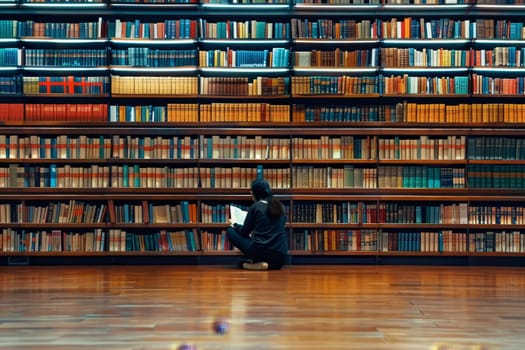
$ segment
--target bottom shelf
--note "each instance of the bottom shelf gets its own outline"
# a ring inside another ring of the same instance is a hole
[[[6,253],[0,254],[0,266],[29,266],[72,265],[226,265],[235,265],[239,263],[241,254],[237,251],[207,252],[186,252],[182,254],[168,254],[160,252],[126,253],[111,252],[86,254],[69,252],[65,253]],[[521,253],[498,254],[494,253],[476,254],[471,253],[439,254],[425,255],[413,253],[385,252],[367,252],[363,254],[343,252],[333,252],[320,254],[309,252],[290,252],[287,265],[416,265],[471,266],[525,266],[525,254]]]

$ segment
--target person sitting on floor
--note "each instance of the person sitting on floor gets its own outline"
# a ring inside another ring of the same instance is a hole
[[[279,269],[285,264],[288,251],[285,231],[286,215],[284,206],[280,200],[273,196],[270,186],[267,181],[261,179],[257,179],[251,183],[251,192],[254,202],[249,208],[243,225],[235,224],[227,229],[227,237],[233,246],[237,247],[245,256],[247,261],[242,264],[243,269],[256,270]]]

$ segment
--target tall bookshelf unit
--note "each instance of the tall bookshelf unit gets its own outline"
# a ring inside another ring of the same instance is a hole
[[[520,3],[441,1],[435,2],[376,0],[231,2],[225,1],[162,0],[142,2],[102,0],[83,2],[0,0],[0,264],[214,263],[234,262],[239,254],[225,243],[229,205],[249,206],[249,183],[261,172],[287,207],[290,263],[346,263],[523,264],[525,256],[525,54],[524,5]]]

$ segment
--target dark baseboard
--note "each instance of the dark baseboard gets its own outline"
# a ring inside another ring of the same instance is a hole
[[[26,265],[35,266],[68,265],[237,265],[240,260],[240,255],[124,255],[84,256],[66,255],[68,256],[48,255],[43,256],[35,255],[24,255],[22,256],[0,256],[0,266],[22,266]],[[422,256],[412,255],[408,256],[368,255],[290,255],[286,265],[431,265],[454,266],[525,266],[525,256],[459,256]]]

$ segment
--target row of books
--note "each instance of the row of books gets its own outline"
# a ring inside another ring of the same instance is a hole
[[[525,175],[524,177],[525,166],[518,164],[510,164],[504,165],[496,164],[492,165],[480,164],[469,164],[467,167],[467,171],[469,175],[468,182],[470,188],[518,188],[520,189],[525,188]]]
[[[255,159],[312,160],[347,159],[389,160],[393,159],[414,160],[525,160],[525,141],[517,137],[487,136],[469,136],[467,145],[467,136],[423,136],[416,138],[365,136],[322,136],[314,138],[296,137],[289,138],[285,137],[274,138],[261,136],[170,136],[113,136],[63,135],[53,136],[0,134],[0,159],[201,159]]]
[[[349,135],[340,137],[332,136],[306,137],[292,137],[292,159],[324,160],[333,159],[377,159],[377,136],[366,136],[362,137]]]
[[[317,229],[291,233],[289,249],[293,251],[312,251],[316,252],[343,251],[379,251],[418,252],[482,252],[525,253],[525,233],[518,231],[481,232],[468,234],[449,230],[437,231],[391,232],[378,232],[374,230],[321,230]],[[143,252],[147,251],[166,252],[213,251],[228,251],[234,249],[226,238],[225,231],[213,232],[192,230],[176,231],[162,230],[150,233],[137,233],[119,229],[111,229],[107,231],[101,229],[85,232],[66,232],[59,229],[39,231],[16,230],[7,228],[0,233],[0,252]]]
[[[109,105],[109,122],[120,122],[124,123],[131,122],[148,122],[152,123],[161,122],[173,122],[194,123],[199,121],[199,104],[195,103],[169,103],[166,105],[157,106],[151,105]]]
[[[0,186],[7,188],[22,188],[27,187],[54,188],[105,188],[110,187],[110,167],[106,165],[75,166],[50,164],[45,166],[33,165],[27,165],[23,166],[16,164],[10,164],[6,167],[0,168]]]
[[[470,173],[462,167],[448,167],[407,165],[409,166],[379,166],[377,169],[377,184],[378,188],[464,188],[467,186],[466,175],[469,174],[468,185],[471,185],[470,178]]]
[[[465,168],[459,168],[427,166],[380,166],[376,168],[360,167],[356,167],[352,165],[346,165],[339,167],[316,167],[312,165],[307,165],[303,166],[292,166],[292,182],[296,188],[465,188]],[[491,188],[488,183],[486,188]]]
[[[43,121],[89,121],[93,122],[108,121],[108,111],[107,104],[101,103],[79,104],[81,103],[68,103],[64,104],[60,103],[47,104],[29,103],[14,105],[14,111],[10,108],[7,120]]]
[[[286,138],[269,138],[261,136],[250,137],[248,136],[202,136],[200,143],[202,146],[200,149],[200,159],[244,159],[248,160],[259,159],[279,159],[286,160],[290,159],[290,140]]]
[[[162,230],[148,234],[140,234],[118,229],[108,229],[108,237],[107,248],[109,252],[126,252],[161,251],[174,251],[176,252],[201,250],[201,247],[198,232],[194,230],[172,231]]]
[[[290,36],[290,23],[269,22],[253,19],[254,20],[238,21],[232,20],[213,22],[209,20],[200,18],[199,23],[199,34],[201,38],[212,39],[288,39]]]
[[[107,25],[109,38],[122,39],[193,39],[197,38],[197,20],[193,19],[183,18],[181,19],[167,19],[163,21],[155,22],[144,22],[139,19],[128,21],[117,19],[113,22],[109,22]]]
[[[110,138],[106,136],[92,137],[85,135],[76,136],[60,135],[55,137],[10,135],[0,134],[0,159],[286,159],[290,159],[290,149],[293,148],[293,159],[376,159],[370,150],[375,149],[370,145],[374,138],[356,139],[352,136],[335,137],[323,136],[318,140],[314,139],[294,138],[290,147],[290,140],[286,138],[266,138],[262,136],[226,136],[192,137],[188,136],[158,137],[144,136],[140,137],[124,136],[115,135]]]
[[[167,122],[192,123],[201,121],[206,122],[289,122],[291,117],[291,122],[324,123],[390,122],[399,123],[494,124],[512,124],[525,122],[525,104],[517,103],[464,103],[456,104],[434,103],[407,103],[367,105],[345,105],[332,102],[324,105],[314,103],[310,105],[295,103],[291,105],[259,103],[170,103],[163,105],[120,105],[71,103],[67,104],[57,103],[36,104],[32,103],[0,103],[0,121],[69,121],[127,123],[140,122],[158,123]]]
[[[349,223],[354,224],[377,223],[412,223],[444,224],[489,223],[488,220],[478,220],[487,216],[494,216],[494,223],[524,222],[523,207],[502,207],[498,206],[478,207],[468,207],[467,203],[442,203],[437,205],[432,203],[426,205],[397,202],[363,202],[327,201],[322,203],[299,201],[294,201],[291,214],[291,222],[318,223]],[[495,209],[487,215],[483,209]]]
[[[380,36],[383,38],[406,39],[472,39],[476,38],[481,39],[508,39],[519,40],[525,37],[523,23],[504,19],[483,18],[460,20],[450,18],[430,19],[406,17],[401,19],[396,18],[389,21],[382,21],[379,26],[381,30]]]
[[[321,202],[295,201],[291,204],[285,204],[291,223],[332,223],[355,224],[385,223],[400,224],[447,224],[492,225],[520,225],[525,223],[525,207],[517,204],[505,205],[479,205],[475,203],[430,203],[426,205],[398,202],[329,201]],[[119,201],[96,201],[71,200],[32,204],[26,201],[16,201],[12,203],[0,203],[0,223],[83,223],[87,224],[100,223],[158,223],[229,223],[231,203],[199,203],[186,200],[173,203],[166,203],[155,201],[141,201],[134,203],[123,203]],[[247,207],[235,204],[243,209]]]
[[[443,95],[473,95],[477,96],[492,95],[525,95],[525,77],[494,77],[475,73],[470,76],[447,77],[398,75],[368,77],[344,76],[299,76],[275,78],[265,77],[250,78],[246,77],[207,77],[185,76],[124,76],[118,75],[104,76],[22,76],[16,75],[0,78],[0,95],[32,95],[36,94],[47,95],[76,95],[91,96],[130,95],[143,97],[155,95],[172,96],[280,96],[287,97],[291,93],[291,97],[330,95],[338,95],[342,96],[375,94],[379,96],[400,95],[426,95],[430,96]]]
[[[266,122],[285,123],[289,122],[291,105],[282,105],[266,103],[212,103],[210,104],[201,104],[199,107],[199,121],[204,122]]]
[[[196,66],[198,65],[197,54],[197,50],[193,49],[157,49],[146,47],[129,47],[125,49],[112,49],[110,52],[110,61],[111,65],[116,66],[147,67],[173,67]]]
[[[360,202],[338,202],[328,201],[321,203],[299,201],[295,201],[291,207],[290,220],[295,223],[349,223],[353,224],[362,223],[378,223],[378,208],[376,203]]]
[[[383,86],[386,82],[386,78],[378,76],[371,76],[367,77],[342,75],[344,76],[292,76],[291,83],[291,92],[292,96],[317,95],[342,95],[346,96],[360,94],[380,94],[383,90]],[[385,93],[390,93],[388,89]],[[417,79],[419,77],[413,77]]]
[[[429,76],[411,76],[405,74],[403,75],[392,75],[383,77],[379,79],[380,83],[377,93],[388,95],[408,94],[423,95],[466,95],[470,93],[470,76],[441,77]],[[483,93],[474,89],[474,93],[479,94]],[[486,94],[493,94],[487,90]],[[513,94],[520,93],[516,91]]]
[[[293,231],[289,239],[289,250],[312,251],[316,252],[321,251],[378,251],[378,231],[374,229],[351,230],[333,229],[335,230],[323,229],[306,229],[302,231]]]
[[[118,229],[111,229],[107,230],[100,229],[84,232],[67,232],[59,229],[27,231],[25,230],[3,229],[0,235],[0,252],[111,252],[170,251],[194,251],[201,250],[201,243],[199,234],[196,230],[174,231],[161,230],[156,232],[142,234]]]
[[[522,225],[525,221],[525,208],[519,205],[500,205],[496,206],[492,205],[479,205],[471,204],[468,209],[468,224],[486,224],[509,225]]]
[[[226,39],[230,40],[261,39],[287,40],[294,39],[323,39],[327,40],[348,39],[502,39],[521,40],[525,38],[525,30],[522,22],[517,22],[506,19],[480,18],[473,20],[469,19],[439,18],[435,19],[406,17],[402,18],[357,20],[353,19],[312,18],[300,18],[292,17],[289,22],[268,22],[255,19],[244,21],[211,21],[205,18],[193,19],[167,19],[163,21],[147,22],[137,19],[127,21],[118,19],[107,21],[99,17],[97,21],[89,22],[73,22],[41,23],[33,21],[4,20],[0,24],[0,38],[15,38],[34,37],[38,38],[129,39],[171,40],[184,39]]]
[[[130,232],[119,229],[98,229],[83,232],[65,231],[59,229],[45,230],[18,230],[6,228],[0,232],[0,252],[147,252],[176,252],[199,251],[221,251],[234,250],[227,238],[224,231],[214,232],[191,230],[182,230],[176,231],[162,230],[144,233]]]
[[[293,166],[291,174],[292,176],[291,180],[294,188],[325,188],[329,189],[354,188],[377,188],[377,168],[355,167],[351,165],[347,165],[339,167],[316,167],[312,165],[305,165],[303,166]]]
[[[403,231],[399,232],[390,232],[384,231],[381,236],[382,240],[382,251],[417,252],[467,252],[467,234],[462,232],[454,232],[451,230],[445,230],[441,231],[425,231],[407,232]]]
[[[428,205],[414,204],[407,204],[399,202],[387,202],[383,203],[378,203],[377,215],[379,223],[423,223],[446,224],[485,224],[508,225],[519,225],[525,223],[525,209],[523,206],[514,204],[510,205],[479,205],[475,203],[458,203],[442,204],[436,205],[430,202]],[[361,208],[357,202],[352,205]],[[308,205],[320,205],[311,203]]]
[[[260,77],[253,77],[255,78],[243,77],[200,77],[199,83],[200,87],[200,95],[238,96],[283,96],[287,94],[289,90],[289,77]]]
[[[7,47],[9,48],[0,48],[0,66],[3,67],[16,66],[20,66],[22,63],[22,54],[21,56],[22,51],[20,49],[16,48],[11,48]]]
[[[514,77],[510,78],[498,77],[485,76],[478,74],[473,74],[471,79],[472,83],[472,87],[471,90],[473,94],[480,95],[523,95],[525,92],[525,77]]]
[[[464,103],[456,104],[434,103],[428,104],[422,103],[404,103],[396,105],[396,121],[400,121],[422,123],[494,123],[498,124],[513,123],[521,123],[525,118],[525,112],[524,105],[512,103],[474,103],[470,104]]]
[[[252,181],[257,175],[259,171],[258,167],[186,167],[160,166],[156,167],[139,165],[93,165],[79,166],[51,164],[46,166],[9,164],[9,166],[0,168],[0,186],[15,188],[33,187],[50,188],[100,188],[104,187],[123,188],[249,188]],[[290,168],[265,169],[265,177],[275,189],[290,188]]]
[[[402,103],[391,105],[373,104],[375,105],[340,105],[328,102],[322,105],[318,105],[314,104],[310,105],[302,104],[297,103],[293,104],[292,113],[292,122],[306,122],[310,123],[321,122],[377,122],[381,121],[396,122],[406,121],[405,114],[408,109],[406,105]]]
[[[197,159],[197,157],[202,156],[201,148],[200,146],[202,137],[180,136],[172,136],[168,137],[160,136],[155,137],[147,136],[129,136],[114,135],[112,138],[112,150],[111,157],[115,159]]]
[[[462,168],[427,166],[380,166],[376,168],[356,167],[349,165],[336,167],[293,166],[289,168],[281,168],[267,169],[267,178],[274,184],[273,188],[291,188],[290,180],[295,188],[470,188],[525,188],[524,166],[511,164],[505,165],[469,164],[466,169]],[[154,167],[138,165],[105,165],[77,166],[52,164],[43,166],[10,164],[9,166],[0,168],[0,187],[42,187],[75,188],[121,187],[144,188],[227,188],[248,187],[256,172],[257,168],[237,167],[185,167]],[[469,175],[467,184],[466,173]]]
[[[420,204],[395,202],[380,202],[378,205],[378,211],[377,216],[380,223],[403,223],[412,224],[417,223],[440,224],[466,224],[470,219],[469,207],[467,203],[429,203],[425,205]]]
[[[521,138],[517,137],[480,136],[469,136],[467,148],[467,159],[494,160],[525,160],[525,140]]]
[[[155,49],[148,47],[131,47],[124,49],[115,49],[104,51],[89,49],[75,49],[74,53],[61,49],[50,52],[46,49],[40,50],[12,48],[0,48],[0,67],[16,67],[24,65],[28,67],[42,66],[55,67],[105,67],[109,64],[112,68],[129,67],[161,68],[180,67],[229,67],[288,68],[291,64],[292,68],[355,68],[360,67],[389,69],[403,67],[418,67],[493,68],[521,68],[525,66],[525,48],[507,47],[496,47],[492,49],[479,49],[457,50],[440,48],[436,49],[396,48],[374,48],[349,51],[338,49],[332,50],[292,51],[282,48],[276,48],[270,50],[237,50],[233,49],[221,50],[171,49]]]
[[[175,204],[160,204],[149,203],[145,201],[136,204],[132,203],[114,204],[112,200],[110,205],[114,210],[115,217],[113,219],[115,223],[198,223],[198,212],[197,203],[187,201],[186,199]]]
[[[307,18],[291,18],[291,39],[299,38],[304,39],[490,39],[507,39],[520,40],[524,38],[525,34],[522,22],[516,22],[509,20],[486,18],[479,18],[474,20],[468,19],[440,18],[436,19],[406,17],[402,18],[394,18],[387,20],[380,19],[368,20],[343,19],[337,20],[326,18],[311,19]]]
[[[258,50],[234,49],[228,48],[225,50],[218,49],[212,50],[203,50],[199,51],[199,67],[227,67],[250,68],[288,68],[290,57],[290,50],[285,48],[277,48]]]
[[[512,46],[498,46],[490,49],[458,49],[436,48],[397,48],[393,47],[381,48],[378,55],[381,67],[524,67],[525,49]],[[378,64],[369,64],[366,66],[374,66]]]
[[[77,200],[71,200],[66,202],[54,201],[43,204],[30,205],[24,202],[16,204],[0,204],[0,223],[84,223],[88,224],[97,223],[105,223],[107,220],[106,216],[108,204],[101,202],[94,203]]]
[[[440,136],[434,137],[425,135],[417,138],[404,138],[400,136],[390,137],[380,137],[378,141],[378,158],[381,160],[391,160],[395,159],[408,160],[457,160],[466,159],[467,147],[467,136]],[[469,146],[474,145],[469,137]],[[470,156],[471,149],[469,147],[468,151]]]
[[[98,17],[97,21],[85,22],[40,22],[33,20],[20,21],[14,20],[6,20],[0,21],[0,37],[9,37],[8,34],[12,37],[18,36],[23,37],[50,38],[67,38],[90,39],[101,39],[106,37],[105,26],[102,17]]]
[[[347,68],[354,67],[378,67],[380,55],[379,54],[380,50],[377,48],[353,50],[342,50],[337,48],[334,50],[322,50],[302,51],[292,51],[292,66],[297,68],[306,67],[343,67]]]
[[[123,136],[117,135],[96,137],[85,135],[69,135],[47,136],[33,135],[29,136],[0,134],[0,159],[99,159],[103,160],[116,159],[196,159],[204,157],[204,150],[200,150],[199,144],[202,137],[178,136],[165,137],[161,136],[154,137],[148,136]],[[254,138],[239,137],[245,141],[243,148],[253,149],[252,145]]]
[[[380,232],[372,229],[364,229],[348,230],[336,229],[332,230],[326,229],[307,229],[302,232],[292,232],[289,245],[291,250],[319,252],[342,251],[360,251],[425,252],[465,252],[473,251],[468,244],[469,240],[474,243],[475,235],[462,232],[455,232],[451,230],[431,231],[415,231],[411,232],[401,231],[392,232],[384,231]],[[506,252],[514,251],[498,241],[498,248],[491,251]],[[517,246],[515,252],[525,252],[521,247],[525,242],[525,234],[521,234],[523,242]]]
[[[159,203],[144,201],[136,203],[114,203],[114,200],[109,200],[110,213],[109,218],[110,222],[119,223],[155,224],[170,223],[215,223],[228,224],[230,217],[230,206],[235,206],[247,211],[247,206],[243,206],[238,204],[216,204],[191,202],[187,200],[183,200],[178,203],[173,204],[167,203]]]
[[[127,76],[111,75],[111,94],[138,96],[136,95],[146,95],[148,96],[155,95],[175,96],[180,95],[198,95],[198,77],[194,76]]]
[[[14,96],[20,94],[23,90],[22,75],[15,75],[13,76],[0,76],[0,95],[10,95]]]
[[[525,233],[518,231],[491,231],[487,232],[480,232],[469,235],[469,251],[474,252],[493,252],[516,253],[525,253]]]
[[[52,67],[79,67],[83,68],[107,66],[107,51],[104,49],[32,49],[28,48],[24,50],[24,63],[26,66],[41,67],[45,66]]]
[[[261,172],[261,166],[258,166],[251,168],[235,166],[229,167],[203,167],[199,168],[200,185],[204,188],[249,188],[252,182]],[[291,188],[290,179],[291,168],[268,168],[264,170],[264,177],[270,184],[273,189],[287,189]]]
[[[32,76],[24,76],[22,81],[23,83],[23,92],[25,95],[42,94],[84,95],[97,96],[108,95],[110,90],[109,77],[105,76],[42,76],[38,77]]]
[[[336,20],[329,18],[310,19],[308,18],[291,18],[291,38],[296,39],[376,39],[380,38],[381,20],[377,19],[364,19],[360,21],[353,19],[342,19]]]

